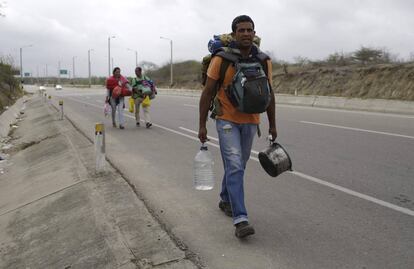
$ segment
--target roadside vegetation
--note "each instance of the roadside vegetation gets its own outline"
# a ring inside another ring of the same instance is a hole
[[[414,101],[414,53],[407,62],[400,59],[385,49],[381,49],[363,47],[351,53],[334,52],[323,60],[311,60],[304,57],[296,57],[294,63],[273,59],[273,88],[276,93],[306,95],[318,95],[365,98],[393,99]],[[201,89],[201,61],[186,61],[174,64],[173,68],[174,81],[173,88],[180,88]],[[159,68],[148,72],[148,75],[154,79],[160,87],[170,87],[170,65],[166,64]]]
[[[386,49],[379,49],[361,46],[358,50],[349,53],[337,52],[331,54],[322,60],[311,60],[305,57],[298,56],[291,62],[282,61],[272,56],[273,64],[273,88],[276,93],[284,94],[315,95],[348,97],[390,99],[414,101],[414,52],[408,60],[400,59]],[[171,86],[170,75],[170,64],[166,63],[160,67],[150,62],[140,62],[146,74],[154,80],[157,86],[161,88],[190,89],[201,90],[201,59],[199,60],[190,60],[173,63],[173,82]],[[25,83],[52,86],[58,84],[57,78],[25,78]],[[74,87],[86,87],[90,81],[86,78],[77,78],[73,79],[61,78],[60,83]],[[91,85],[104,85],[106,77],[91,77]]]
[[[5,107],[12,105],[19,98],[23,95],[23,91],[20,86],[19,82],[14,76],[16,71],[8,61],[4,59],[0,59],[0,115],[4,111]]]

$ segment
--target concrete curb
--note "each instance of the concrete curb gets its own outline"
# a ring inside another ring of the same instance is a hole
[[[276,97],[276,103],[281,104],[297,105],[318,107],[325,108],[330,108],[350,110],[359,110],[366,111],[387,113],[410,114],[414,114],[414,102],[406,101],[395,100],[373,99],[349,98],[340,97],[320,96],[297,96],[277,94]]]
[[[350,98],[341,97],[321,96],[317,96],[299,95],[299,96],[283,94],[276,94],[276,104],[283,104],[327,108],[368,111],[375,112],[390,113],[407,114],[414,115],[414,102],[410,101],[391,100],[379,99],[372,99]],[[159,93],[163,95],[175,95],[196,97],[200,96],[201,92],[200,90],[174,89],[159,89]]]
[[[16,103],[3,112],[0,116],[0,137],[7,137],[10,130],[10,124],[11,124],[17,121],[15,120],[20,116],[20,112],[24,110],[24,102],[25,98],[23,97],[16,101]]]

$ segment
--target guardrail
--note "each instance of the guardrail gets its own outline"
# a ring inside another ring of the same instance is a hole
[[[352,110],[361,110],[366,111],[387,113],[412,114],[414,115],[414,102],[409,101],[378,99],[372,99],[350,98],[342,97],[322,96],[300,95],[276,94],[276,104],[283,104],[303,106],[308,106],[326,108],[330,108]],[[158,89],[159,94],[179,95],[197,97],[201,95],[201,90],[175,89]]]

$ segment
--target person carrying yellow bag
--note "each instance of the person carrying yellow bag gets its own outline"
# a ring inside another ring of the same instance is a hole
[[[131,85],[133,90],[132,97],[135,102],[135,111],[136,127],[140,126],[140,107],[142,103],[143,114],[146,128],[150,128],[152,125],[149,112],[150,106],[150,97],[153,93],[153,90],[148,86],[147,81],[151,81],[149,78],[142,74],[142,67],[136,67],[135,71],[136,77],[132,79]]]
[[[131,96],[129,99],[129,111],[130,113],[134,113],[135,109],[135,102],[133,98]]]
[[[151,103],[149,96],[147,95],[142,102],[142,106],[144,107],[148,107],[152,104]]]

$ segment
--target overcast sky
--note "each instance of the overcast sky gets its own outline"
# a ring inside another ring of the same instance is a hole
[[[351,52],[363,46],[379,48],[387,47],[391,53],[407,59],[414,50],[414,1],[409,0],[214,0],[51,0],[0,0],[5,5],[0,11],[6,17],[0,17],[0,57],[10,55],[19,67],[19,48],[32,44],[32,47],[23,48],[23,64],[24,72],[31,72],[35,77],[38,71],[40,76],[44,76],[47,64],[48,75],[56,75],[59,60],[62,68],[72,71],[73,56],[75,58],[75,75],[87,77],[87,51],[91,48],[92,75],[108,75],[108,36],[117,36],[111,40],[111,54],[115,66],[120,66],[123,74],[132,75],[135,64],[135,52],[127,49],[137,50],[138,54],[138,61],[149,61],[161,65],[168,63],[170,58],[170,42],[159,38],[163,36],[173,40],[173,61],[199,60],[208,53],[207,42],[215,34],[230,32],[232,19],[237,15],[246,14],[251,16],[255,23],[255,31],[262,39],[261,48],[279,59],[291,61],[299,55],[313,60],[326,58],[330,54],[336,52]]]

